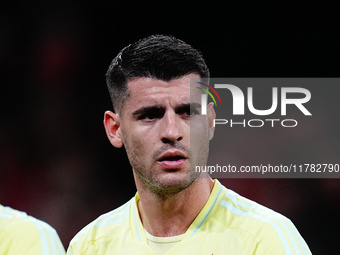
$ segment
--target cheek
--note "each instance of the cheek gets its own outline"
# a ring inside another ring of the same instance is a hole
[[[199,117],[192,121],[190,121],[190,135],[191,141],[206,139],[209,139],[209,123],[207,118],[205,117],[199,116]]]
[[[190,149],[195,159],[202,157],[206,158],[209,150],[209,132],[208,123],[206,119],[202,119],[196,123],[192,123],[190,127]]]
[[[138,154],[143,150],[142,145],[143,147],[143,143],[136,138],[130,135],[131,136],[127,137],[124,134],[124,142],[125,148],[126,150],[128,155],[130,156]]]
[[[159,144],[157,144],[159,126],[154,125],[151,129],[150,127],[147,128],[134,123],[135,122],[124,122],[121,129],[121,133],[123,140],[124,145],[126,150],[128,154],[132,155],[145,157],[149,155],[149,157],[153,155],[153,153],[156,149]]]
[[[144,136],[132,134],[130,132],[127,136],[127,134],[123,132],[122,134],[124,142],[124,146],[128,157],[131,164],[134,168],[138,167],[138,168],[142,165],[144,165],[148,155],[151,152],[147,149],[148,144],[145,139],[143,139]]]
[[[191,168],[198,166],[203,166],[207,164],[209,152],[209,140],[201,137],[201,138],[193,141],[191,145],[191,155],[190,162]]]

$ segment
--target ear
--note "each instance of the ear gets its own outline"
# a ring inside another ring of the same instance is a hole
[[[110,111],[106,111],[104,115],[104,124],[107,136],[112,145],[117,148],[120,148],[124,145],[123,140],[121,136],[119,114],[114,113]]]
[[[209,140],[211,140],[213,138],[214,134],[215,127],[214,126],[214,121],[216,117],[216,114],[213,106],[215,105],[213,103],[209,103],[207,107],[207,112],[209,127]]]

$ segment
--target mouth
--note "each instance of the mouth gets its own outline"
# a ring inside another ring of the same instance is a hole
[[[158,160],[158,162],[163,168],[170,169],[177,169],[179,168],[186,162],[187,158],[182,152],[178,151],[169,151],[171,152],[167,152],[161,156]]]
[[[165,157],[159,160],[157,160],[161,162],[166,161],[177,161],[181,159],[185,159],[185,157],[179,156],[171,156],[169,157]]]

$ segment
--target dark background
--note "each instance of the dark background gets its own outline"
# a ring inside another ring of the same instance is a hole
[[[171,34],[189,43],[202,52],[210,68],[212,77],[339,77],[339,20],[336,7],[317,3],[305,5],[279,3],[275,5],[236,3],[217,4],[212,2],[187,4],[163,1],[155,5],[148,5],[144,3],[91,1],[83,2],[44,1],[16,2],[2,4],[0,11],[0,114],[0,203],[26,212],[51,224],[58,232],[66,248],[71,238],[84,226],[101,214],[113,209],[131,198],[136,191],[131,171],[124,151],[113,148],[107,140],[102,123],[104,111],[112,107],[106,88],[104,75],[112,59],[123,46],[154,33]],[[327,254],[337,251],[339,221],[340,179],[220,179],[224,184],[241,194],[278,211],[292,219],[314,254]],[[334,136],[334,142],[339,141],[339,136]],[[336,93],[332,100],[339,100]]]

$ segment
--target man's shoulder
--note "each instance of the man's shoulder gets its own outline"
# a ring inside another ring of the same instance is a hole
[[[218,207],[217,213],[217,217],[221,223],[225,224],[229,227],[234,228],[240,228],[245,229],[251,234],[258,235],[259,231],[263,231],[267,230],[276,229],[279,224],[281,228],[291,227],[292,223],[288,218],[280,213],[273,210],[241,195],[230,189],[226,189],[226,191],[221,198]]]
[[[73,238],[70,243],[70,247],[74,248],[76,245],[80,249],[86,249],[86,245],[100,239],[110,236],[111,239],[116,238],[120,236],[129,229],[129,216],[131,211],[130,206],[134,202],[134,198],[133,198],[121,206],[115,209],[100,216],[86,226],[76,234]]]
[[[0,229],[5,229],[14,233],[18,232],[18,234],[23,233],[32,233],[30,234],[38,233],[42,231],[48,231],[55,232],[55,229],[47,223],[34,217],[29,215],[25,212],[21,211],[8,207],[1,206],[0,215]]]
[[[21,211],[8,207],[0,206],[0,239],[2,243],[0,251],[1,254],[2,249],[9,250],[14,253],[26,252],[26,254],[42,254],[43,252],[50,251],[56,254],[64,254],[64,248],[56,231],[52,226],[47,223],[32,216],[27,215],[26,212]]]
[[[308,249],[305,242],[292,222],[289,218],[267,207],[249,199],[227,188],[220,200],[214,218],[227,229],[234,231],[240,239],[242,239],[245,245],[254,246],[268,250],[278,251],[280,250],[290,253],[287,251],[294,251],[298,253],[297,251],[307,251]]]

